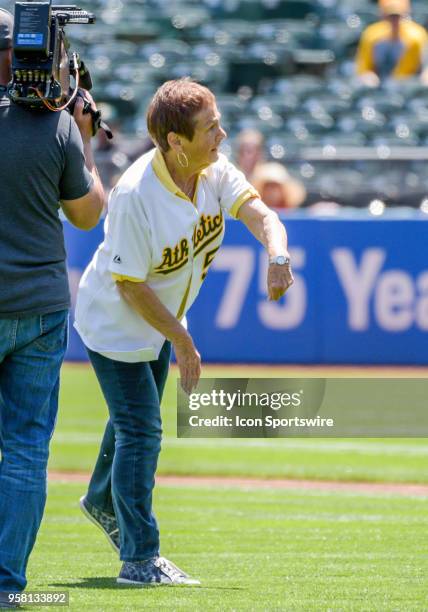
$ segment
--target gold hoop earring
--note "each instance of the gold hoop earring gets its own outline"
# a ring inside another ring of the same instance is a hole
[[[189,166],[189,161],[185,153],[184,152],[181,152],[177,153],[177,160],[180,166],[184,168],[188,168]]]

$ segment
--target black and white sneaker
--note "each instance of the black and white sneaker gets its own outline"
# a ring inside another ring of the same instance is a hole
[[[103,533],[104,533],[115,552],[119,554],[120,546],[119,531],[116,518],[115,516],[100,510],[94,506],[83,496],[80,500],[80,508],[87,518],[94,524],[100,528]]]
[[[155,557],[146,561],[136,562],[124,562],[120,573],[117,582],[121,584],[132,584],[141,586],[156,585],[200,585],[199,581],[190,577],[171,562],[163,557]]]

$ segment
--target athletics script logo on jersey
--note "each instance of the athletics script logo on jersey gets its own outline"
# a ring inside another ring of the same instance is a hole
[[[195,257],[203,251],[207,245],[211,243],[222,234],[224,226],[224,220],[221,211],[217,216],[206,215],[201,215],[199,223],[195,228],[192,236],[193,256]],[[171,247],[165,247],[162,254],[162,263],[154,269],[156,273],[166,275],[178,270],[188,263],[190,252],[189,243],[187,238],[181,238],[175,246]],[[214,258],[214,255],[218,248],[211,252],[210,264]],[[205,277],[207,270],[204,270],[204,277]]]

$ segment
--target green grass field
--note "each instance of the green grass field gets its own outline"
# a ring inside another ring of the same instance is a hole
[[[82,491],[82,484],[51,484],[47,513],[29,568],[31,590],[66,590],[70,592],[71,609],[78,611],[141,610],[267,610],[333,610],[414,611],[427,609],[428,539],[428,503],[426,499],[291,491],[160,487],[156,493],[155,505],[162,532],[163,554],[200,579],[201,587],[158,587],[142,589],[116,586],[115,579],[121,566],[103,535],[79,513],[76,503]]]
[[[428,483],[428,439],[344,439],[336,440],[314,439],[310,440],[286,439],[176,439],[176,370],[172,369],[167,385],[163,405],[164,440],[159,472],[165,474],[197,474],[300,478],[342,480]],[[63,370],[59,420],[52,445],[50,468],[57,470],[92,470],[107,416],[107,410],[91,368],[84,365],[66,365]],[[205,368],[204,375],[208,377],[248,376],[248,369]],[[250,375],[264,377],[281,376],[281,371],[277,369],[259,368]],[[284,367],[284,376],[290,375]]]
[[[65,474],[63,482],[50,482],[46,514],[28,570],[28,590],[67,590],[70,594],[70,606],[73,611],[196,610],[230,611],[234,610],[347,611],[426,611],[428,607],[428,498],[361,492],[298,490],[259,489],[225,486],[160,486],[156,489],[155,510],[161,526],[162,553],[201,581],[201,587],[126,588],[114,583],[121,565],[102,534],[79,512],[78,501],[86,485],[68,482]],[[165,474],[244,475],[248,476],[428,483],[427,463],[428,443],[424,440],[258,440],[176,440],[175,435],[175,372],[171,373],[163,407],[165,436],[160,471]],[[90,470],[95,459],[107,412],[90,367],[64,366],[60,413],[51,453],[50,470]],[[205,376],[225,376],[225,369],[205,371]],[[228,371],[231,376],[248,376],[248,370]],[[260,369],[256,375],[270,377],[273,371]]]

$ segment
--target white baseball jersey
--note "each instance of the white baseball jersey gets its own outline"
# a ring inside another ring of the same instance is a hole
[[[195,299],[224,236],[224,212],[235,218],[241,204],[259,195],[241,173],[222,154],[216,162],[200,173],[193,202],[176,186],[169,173],[162,154],[157,150],[152,150],[136,161],[124,174],[110,196],[108,215],[105,222],[105,238],[83,275],[79,287],[75,316],[75,327],[88,348],[112,359],[127,362],[149,361],[157,359],[165,339],[162,334],[152,327],[121,297],[115,281],[125,278],[146,283],[173,315],[181,320]]]

